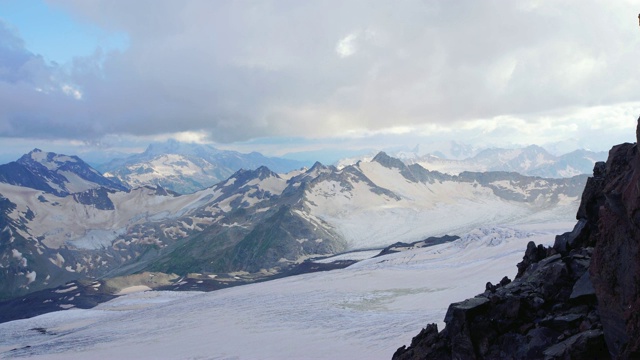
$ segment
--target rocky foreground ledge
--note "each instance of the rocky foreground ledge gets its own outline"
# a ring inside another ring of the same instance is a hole
[[[518,273],[514,281],[504,278],[496,285],[487,282],[485,293],[450,306],[445,317],[446,328],[439,333],[436,324],[430,324],[414,337],[409,347],[403,346],[393,355],[393,359],[627,359],[640,358],[640,152],[637,145],[640,141],[640,119],[638,119],[637,144],[626,143],[611,148],[607,162],[596,163],[593,176],[587,181],[573,231],[557,236],[553,247],[546,247],[529,242],[523,261],[518,264]]]

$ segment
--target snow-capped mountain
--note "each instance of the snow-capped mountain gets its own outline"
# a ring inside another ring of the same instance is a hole
[[[394,153],[394,156],[401,159],[418,158],[430,155],[443,159],[454,160],[462,160],[470,158],[476,155],[480,150],[477,148],[470,145],[461,143],[454,141],[448,141],[446,142],[436,142],[424,144],[418,144],[410,151],[402,151]]]
[[[183,143],[172,140],[162,143],[151,144],[144,153],[133,155],[124,159],[117,159],[98,167],[107,177],[115,178],[133,188],[143,186],[154,186],[158,185],[176,192],[185,194],[197,191],[213,185],[227,178],[240,169],[255,169],[261,166],[266,166],[277,172],[286,172],[303,167],[306,163],[285,159],[266,157],[256,152],[245,154],[233,151],[220,150],[208,145]]]
[[[49,152],[44,152],[39,149],[35,149],[16,161],[0,166],[0,182],[36,189],[60,196],[68,195],[102,187],[114,190],[126,190],[124,186],[117,181],[108,179],[76,156],[61,155]]]
[[[144,187],[125,192],[102,188],[61,197],[52,193],[9,183],[0,183],[0,292],[5,298],[63,284],[69,280],[129,274],[145,270],[184,275],[191,273],[211,274],[245,272],[259,278],[283,272],[311,257],[324,256],[356,249],[381,248],[397,242],[416,242],[429,236],[458,235],[480,225],[571,220],[587,176],[564,179],[545,179],[504,172],[466,173],[455,176],[427,170],[416,164],[409,165],[380,152],[373,160],[339,169],[317,163],[311,169],[280,175],[263,166],[253,170],[240,170],[224,181],[204,190],[181,196],[157,187]]]
[[[536,145],[532,145],[524,148],[508,149],[495,148],[482,150],[472,157],[464,159],[452,159],[439,156],[434,153],[419,155],[415,153],[403,153],[398,157],[408,164],[419,164],[425,168],[451,174],[458,174],[464,171],[484,172],[489,171],[502,171],[517,172],[524,175],[554,178],[569,177],[581,174],[590,174],[596,161],[605,161],[607,152],[593,152],[586,150],[576,150],[570,153],[559,156],[552,155],[543,148]]]

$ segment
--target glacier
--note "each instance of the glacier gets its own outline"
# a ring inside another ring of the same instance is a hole
[[[571,229],[571,222],[474,228],[456,241],[431,247],[414,249],[361,261],[345,269],[300,275],[205,293],[158,291],[132,292],[88,310],[72,309],[0,324],[0,358],[62,359],[75,358],[131,358],[146,359],[169,358],[210,359],[280,359],[285,358],[330,359],[348,358],[389,359],[399,344],[407,344],[425,323],[439,323],[440,328],[449,303],[467,298],[485,290],[477,286],[488,281],[496,282],[506,275],[512,278],[518,272],[514,264],[520,261],[529,240],[547,246],[553,243],[555,235]],[[341,255],[342,259],[363,257],[361,253]]]

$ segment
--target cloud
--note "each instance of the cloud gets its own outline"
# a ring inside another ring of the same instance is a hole
[[[525,124],[534,126],[537,114],[549,110],[615,104],[636,100],[640,81],[635,74],[640,51],[635,4],[630,2],[610,3],[599,1],[454,1],[268,1],[254,2],[174,1],[50,0],[51,5],[67,10],[77,19],[129,35],[129,47],[123,51],[99,52],[62,66],[52,66],[25,49],[18,36],[0,25],[1,58],[0,81],[0,137],[62,137],[87,140],[115,134],[150,136],[171,133],[207,134],[208,139],[220,142],[240,141],[265,136],[325,136],[391,129],[415,129],[433,126],[452,128],[477,119],[493,119],[498,126],[511,126],[510,117],[518,117]]]
[[[358,33],[351,33],[340,40],[336,46],[336,53],[342,58],[348,57],[356,53],[356,45],[355,43],[358,37]]]

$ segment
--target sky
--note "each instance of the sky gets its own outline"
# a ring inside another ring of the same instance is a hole
[[[257,151],[273,156],[294,156],[298,154],[347,154],[437,142],[455,141],[481,147],[539,144],[559,152],[582,148],[603,151],[620,142],[635,142],[634,131],[640,111],[640,28],[638,19],[640,0],[405,0],[307,0],[217,1],[111,0],[0,0],[0,163],[9,161],[34,148],[97,158],[143,150],[148,143],[172,138],[246,152]]]

